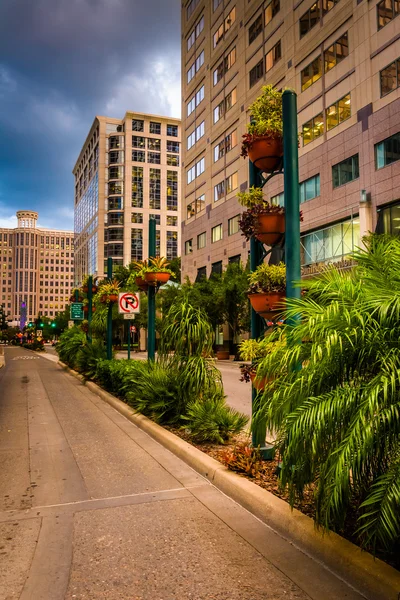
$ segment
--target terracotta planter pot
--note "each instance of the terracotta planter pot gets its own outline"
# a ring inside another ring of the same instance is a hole
[[[166,283],[170,278],[170,274],[165,272],[148,272],[146,273],[145,274],[145,282],[150,285],[158,285],[156,284],[162,285]]]
[[[89,308],[86,304],[84,307],[83,305],[83,311],[85,314],[88,313]]]
[[[255,380],[256,376],[256,372],[251,372],[250,374],[250,378],[253,386],[256,390],[260,391],[264,389],[267,384],[270,380],[269,378],[265,377]]]
[[[265,318],[269,318],[274,316],[274,313],[278,313],[282,311],[282,303],[285,297],[285,292],[271,292],[269,293],[262,293],[248,294],[249,299],[253,309],[259,314]]]
[[[135,280],[136,285],[143,291],[145,291],[148,289],[148,285],[145,280],[141,277],[136,277]]]
[[[229,360],[229,351],[221,350],[222,351],[217,351],[216,354],[217,360]]]
[[[274,246],[280,242],[285,231],[285,215],[278,213],[268,213],[266,214],[258,215],[256,228],[257,230],[256,236],[257,240],[269,246]]]
[[[107,303],[108,296],[105,294],[103,294],[100,299],[101,302],[103,303]]]
[[[116,294],[109,294],[108,296],[108,300],[111,302],[117,302],[118,300],[118,295]]]
[[[264,172],[272,172],[277,169],[281,165],[283,153],[283,143],[282,138],[272,138],[268,136],[261,136],[252,143],[252,147],[248,149],[248,155],[250,159],[255,165],[258,168]]]
[[[83,292],[86,293],[88,292],[88,286],[83,286],[82,289]]]

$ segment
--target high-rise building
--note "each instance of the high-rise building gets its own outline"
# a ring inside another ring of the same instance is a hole
[[[69,300],[73,284],[74,258],[74,251],[73,232],[37,227],[38,212],[21,210],[17,212],[17,227],[13,229],[7,228],[0,228],[0,298],[9,324],[19,325],[21,320],[31,321],[40,314],[53,319],[59,311],[63,311]]]
[[[192,279],[218,271],[229,261],[247,260],[249,247],[238,228],[238,216],[242,210],[235,195],[248,187],[248,161],[240,157],[241,138],[250,119],[248,106],[258,96],[263,85],[271,84],[278,89],[291,88],[297,92],[300,145],[299,152],[301,208],[303,212],[301,258],[303,268],[312,270],[314,264],[341,260],[358,245],[362,234],[373,230],[397,233],[400,228],[400,11],[398,0],[309,0],[300,2],[293,0],[188,0],[183,3],[182,18],[183,209],[182,250],[183,273]],[[266,198],[276,203],[283,203],[283,175],[272,178],[264,189]]]
[[[126,265],[133,261],[148,258],[148,224],[150,216],[156,220],[156,236],[157,254],[172,259],[179,255],[180,235],[180,120],[176,119],[138,113],[127,112],[122,120],[100,116],[96,117],[81,151],[73,171],[75,179],[75,271],[76,283],[81,283],[83,276],[88,274],[104,276],[108,257],[112,257],[114,265]]]

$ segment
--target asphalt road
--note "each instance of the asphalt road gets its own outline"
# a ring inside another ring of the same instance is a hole
[[[0,372],[0,600],[310,600],[360,600],[360,596],[349,587],[220,492],[180,460],[127,420],[57,365],[51,356],[47,358],[20,348],[6,348],[6,365]]]

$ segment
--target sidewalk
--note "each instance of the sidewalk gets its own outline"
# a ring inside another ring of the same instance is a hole
[[[362,596],[220,492],[212,485],[50,360],[18,348],[6,348],[6,366],[0,372],[0,425],[1,490],[0,523],[2,545],[0,567],[0,600],[16,598],[23,600],[292,600],[360,600]]]

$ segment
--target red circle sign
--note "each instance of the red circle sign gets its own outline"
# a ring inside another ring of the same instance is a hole
[[[137,296],[135,294],[131,293],[128,292],[121,296],[119,300],[119,305],[122,311],[126,313],[131,313],[133,309],[137,308],[139,304],[139,300]]]

